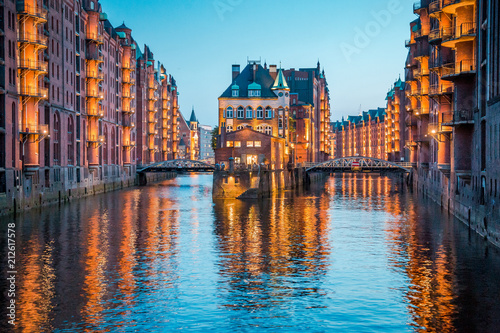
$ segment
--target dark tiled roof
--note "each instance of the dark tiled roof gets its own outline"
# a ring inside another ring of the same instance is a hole
[[[258,67],[255,76],[255,82],[253,79],[253,65],[249,63],[243,70],[236,78],[228,87],[220,97],[228,98],[232,98],[232,91],[231,87],[235,84],[239,86],[239,98],[244,97],[242,98],[248,97],[248,86],[254,82],[261,86],[261,98],[276,98],[277,96],[271,89],[274,83],[274,81],[266,69],[264,69],[261,65],[257,65]]]
[[[125,29],[132,30],[126,26],[124,22],[123,21],[122,25],[119,26],[115,29]]]

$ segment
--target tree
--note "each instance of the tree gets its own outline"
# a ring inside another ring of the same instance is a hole
[[[211,135],[212,135],[211,142],[211,146],[214,151],[217,147],[218,138],[219,134],[219,128],[217,125],[212,131]]]

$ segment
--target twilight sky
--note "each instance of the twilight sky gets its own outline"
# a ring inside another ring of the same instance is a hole
[[[342,116],[359,114],[360,106],[364,110],[385,106],[385,95],[400,73],[402,78],[407,51],[404,46],[404,41],[409,38],[409,23],[416,18],[412,9],[413,1],[407,0],[237,0],[100,0],[104,11],[113,25],[118,26],[124,21],[141,47],[146,43],[151,47],[156,60],[164,63],[168,73],[173,74],[177,82],[181,111],[188,119],[193,105],[201,124],[215,125],[217,121],[218,98],[231,82],[231,64],[236,63],[245,66],[248,58],[266,60],[268,65],[282,63],[283,68],[315,67],[319,59],[327,77],[331,94],[332,120],[339,120]]]

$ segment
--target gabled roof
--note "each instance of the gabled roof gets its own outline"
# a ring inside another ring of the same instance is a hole
[[[239,86],[239,98],[244,97],[248,97],[248,86],[253,83],[258,83],[261,87],[261,98],[277,98],[277,95],[270,89],[273,85],[274,81],[267,70],[260,65],[256,65],[257,67],[254,78],[253,68],[253,64],[248,64],[243,70],[236,78],[232,84],[226,89],[220,97],[223,98],[232,98],[232,86],[235,85]]]
[[[277,76],[273,86],[271,89],[274,90],[290,90],[290,89],[287,84],[286,80],[284,77],[282,69],[280,68]]]

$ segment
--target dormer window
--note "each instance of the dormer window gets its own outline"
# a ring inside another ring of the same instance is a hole
[[[239,97],[239,86],[235,84],[234,84],[231,89],[232,89],[232,97]]]
[[[260,97],[261,95],[261,85],[258,84],[254,82],[248,86],[248,97]]]

